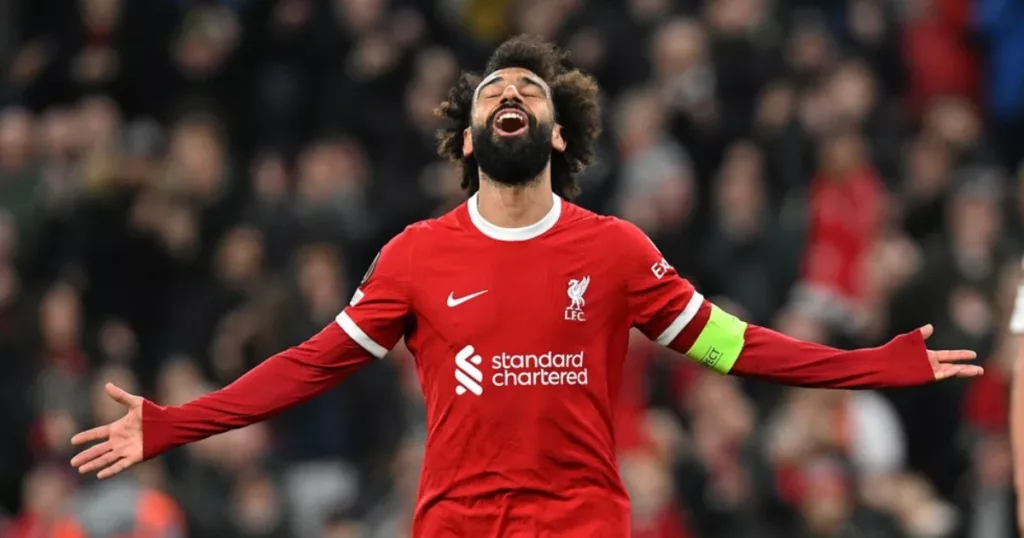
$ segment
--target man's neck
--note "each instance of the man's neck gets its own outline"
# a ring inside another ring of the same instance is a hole
[[[551,210],[553,203],[551,183],[547,174],[522,186],[513,187],[502,185],[486,178],[481,174],[480,188],[477,197],[479,214],[490,223],[501,228],[519,228],[532,225],[542,220]]]

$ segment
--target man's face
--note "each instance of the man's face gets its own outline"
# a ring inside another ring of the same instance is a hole
[[[464,154],[474,156],[481,171],[488,177],[500,183],[513,186],[526,184],[538,176],[548,164],[552,150],[563,151],[566,146],[560,135],[560,127],[554,123],[554,111],[550,87],[535,74],[522,68],[508,68],[496,71],[485,78],[477,89],[474,97],[470,127],[464,134]]]

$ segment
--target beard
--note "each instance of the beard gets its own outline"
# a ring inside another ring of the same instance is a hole
[[[522,186],[536,179],[549,163],[552,151],[553,123],[540,124],[532,115],[527,113],[528,125],[525,132],[514,136],[502,136],[495,132],[494,119],[502,109],[498,109],[483,126],[472,126],[471,131],[473,146],[473,155],[481,172],[495,182],[509,186]]]

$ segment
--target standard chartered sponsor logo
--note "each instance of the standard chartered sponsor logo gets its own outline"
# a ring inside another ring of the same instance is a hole
[[[478,396],[482,394],[483,390],[480,384],[483,379],[483,375],[477,366],[481,365],[482,359],[479,355],[475,353],[473,346],[465,346],[456,356],[456,364],[455,377],[458,383],[456,390],[457,395],[463,395],[468,391]]]
[[[490,380],[493,387],[526,386],[575,386],[588,384],[588,373],[583,350],[576,353],[555,353],[550,351],[539,354],[515,354],[503,353],[492,356],[490,362],[491,367]],[[456,393],[460,395],[470,392],[478,396],[483,392],[483,374],[479,368],[482,361],[480,356],[472,346],[466,346],[456,356],[456,365],[455,376],[458,383]]]
[[[538,386],[587,385],[588,375],[583,351],[576,353],[567,354],[548,352],[540,354],[502,354],[493,356],[491,360],[493,384],[498,387],[507,386]]]

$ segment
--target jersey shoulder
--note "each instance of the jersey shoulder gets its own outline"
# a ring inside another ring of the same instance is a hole
[[[645,232],[633,223],[614,216],[601,215],[576,205],[566,203],[565,224],[566,228],[577,234],[589,235],[601,241],[603,245],[616,251],[622,251],[633,252],[650,248],[656,248]]]
[[[391,237],[378,252],[370,264],[361,281],[361,285],[365,285],[369,281],[371,276],[380,273],[380,269],[389,274],[401,275],[405,280],[412,272],[412,260],[416,258],[416,253],[424,251],[423,240],[430,235],[428,221],[419,221],[408,225],[400,232]]]
[[[464,229],[466,218],[463,218],[468,214],[467,203],[463,202],[454,208],[439,216],[421,220],[408,225],[403,233],[415,236],[418,242],[427,242],[445,237],[451,234],[456,233]]]
[[[398,245],[402,248],[413,249],[428,247],[431,242],[439,240],[448,234],[459,231],[462,225],[457,213],[465,208],[465,202],[443,215],[414,222],[406,226],[403,231],[397,234],[388,243]]]

